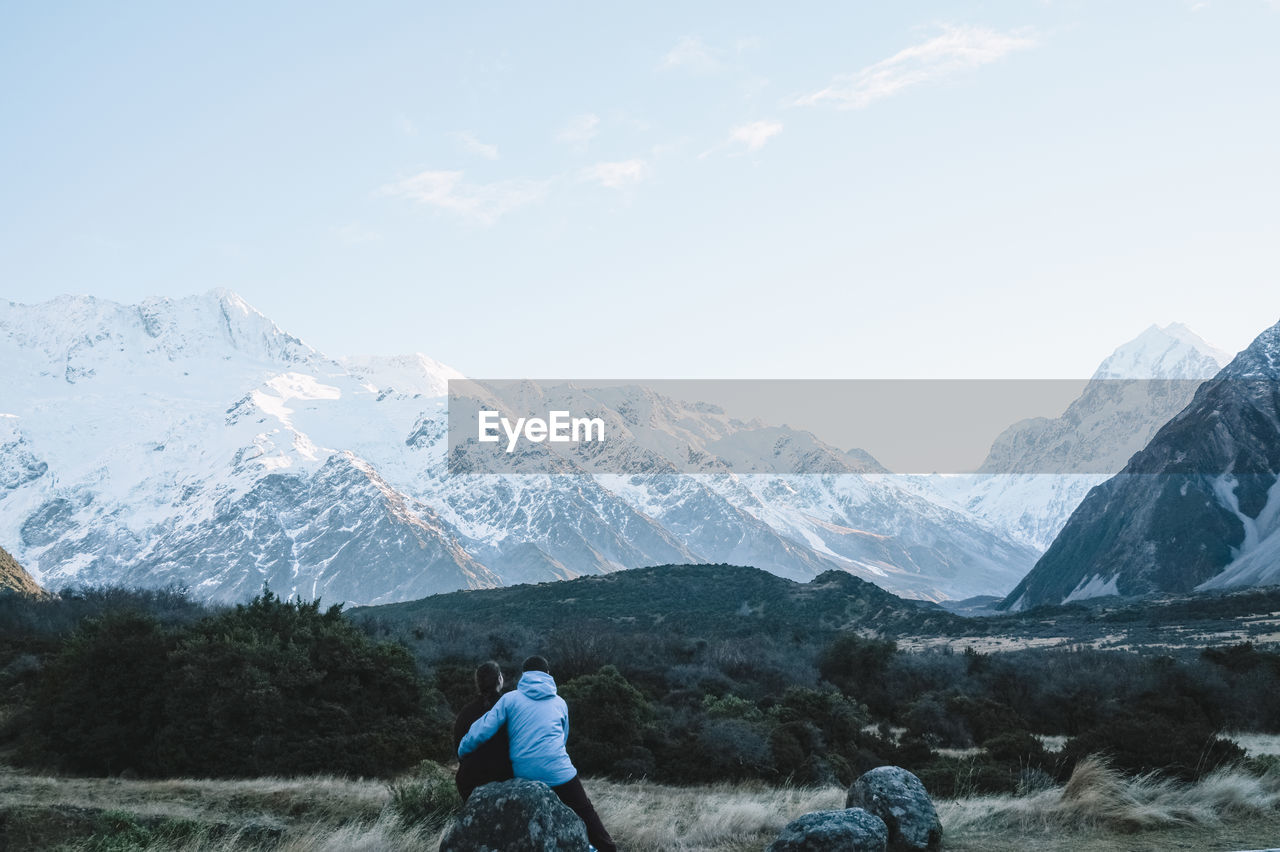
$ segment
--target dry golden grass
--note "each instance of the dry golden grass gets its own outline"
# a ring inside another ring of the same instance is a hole
[[[223,821],[231,816],[245,820],[259,818],[269,821],[295,822],[308,820],[333,823],[349,820],[377,820],[388,797],[384,783],[322,776],[284,779],[216,780],[179,779],[165,780],[130,780],[115,778],[80,778],[31,775],[0,765],[0,804],[49,806],[66,805],[180,819]]]
[[[384,814],[371,822],[354,822],[339,826],[329,822],[319,822],[295,827],[277,844],[269,846],[270,852],[420,852],[438,849],[443,832],[421,832],[403,827],[391,816]],[[265,852],[263,845],[234,834],[223,837],[188,839],[177,845],[161,843],[148,846],[145,852]]]
[[[1194,784],[1181,784],[1149,776],[1127,779],[1097,760],[1083,761],[1067,784],[1025,796],[971,797],[937,802],[944,826],[944,849],[959,852],[1004,850],[1139,850],[1188,849],[1215,850],[1261,848],[1280,840],[1280,773],[1250,774],[1242,770],[1222,771]],[[239,831],[186,839],[180,847],[153,843],[149,852],[263,852],[267,847],[278,852],[405,852],[438,848],[441,833],[406,830],[390,814],[385,783],[320,777],[239,781],[78,779],[27,775],[0,767],[0,808],[19,806],[91,808],[235,826],[266,823],[284,829],[283,840],[268,847]],[[760,852],[788,822],[804,813],[843,807],[843,788],[776,788],[752,783],[681,788],[643,782],[623,783],[592,780],[586,786],[611,833],[628,852]]]
[[[761,850],[792,820],[811,811],[843,808],[845,795],[843,787],[809,788],[727,784],[681,788],[641,782],[625,784],[595,781],[586,784],[602,820],[620,846],[632,852],[672,852]]]
[[[219,824],[257,823],[285,828],[283,843],[270,847],[276,852],[341,852],[359,850],[396,852],[437,848],[443,831],[425,833],[403,828],[385,808],[389,792],[381,781],[356,781],[323,777],[234,781],[180,779],[154,781],[33,776],[0,767],[0,807],[25,806],[86,808]],[[727,852],[762,849],[791,820],[809,811],[843,807],[844,790],[840,788],[776,788],[755,784],[680,788],[641,782],[627,784],[592,780],[586,785],[606,825],[623,846],[632,852],[667,850],[701,850]],[[175,852],[178,848],[200,852],[261,852],[262,844],[234,832],[185,840],[179,848],[161,842],[148,847],[153,852]]]
[[[1006,796],[972,797],[938,803],[949,849],[1098,849],[1156,850],[1161,849],[1241,849],[1256,845],[1273,845],[1280,837],[1280,773],[1257,775],[1234,769],[1220,771],[1190,785],[1148,775],[1126,778],[1099,759],[1089,758],[1079,764],[1067,784],[1022,797]]]

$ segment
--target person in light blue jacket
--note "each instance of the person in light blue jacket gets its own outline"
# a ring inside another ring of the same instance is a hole
[[[535,656],[527,659],[522,666],[523,673],[516,690],[504,694],[490,710],[474,722],[458,747],[458,754],[461,758],[495,735],[505,723],[508,735],[510,760],[515,777],[540,781],[547,784],[585,823],[591,845],[601,852],[616,852],[617,847],[603,825],[584,789],[566,750],[569,728],[568,707],[559,695],[545,658]]]

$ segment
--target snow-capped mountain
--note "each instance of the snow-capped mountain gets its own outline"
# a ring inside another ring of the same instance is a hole
[[[730,420],[709,407],[677,402],[632,388],[600,393],[591,403],[630,429],[618,452],[688,461],[691,452],[705,454],[707,475],[448,475],[444,388],[457,373],[423,356],[334,360],[286,333],[231,292],[217,291],[201,296],[122,305],[89,297],[64,297],[38,305],[0,304],[0,484],[0,540],[50,588],[78,582],[187,586],[209,599],[241,600],[267,582],[280,593],[364,603],[409,599],[444,590],[563,578],[655,563],[740,561],[800,579],[839,567],[901,593],[932,598],[1004,592],[1028,569],[1037,554],[962,510],[936,502],[890,477],[854,473],[879,468],[866,454],[841,452],[800,431]],[[778,453],[780,469],[806,462],[827,475],[715,473],[759,456],[761,441]]]
[[[1177,592],[1280,582],[1280,487],[1276,486],[1280,463],[1280,323],[1262,334],[1214,377],[1199,388],[1190,404],[1160,429],[1146,447],[1134,456],[1119,474],[1091,491],[1034,569],[1002,603],[1014,609],[1108,594],[1136,595],[1157,591]]]
[[[679,401],[637,386],[577,387],[524,381],[493,389],[488,403],[522,412],[564,409],[605,420],[609,445],[550,457],[543,445],[528,445],[512,455],[499,469],[518,471],[615,471],[586,477],[535,476],[537,495],[547,495],[569,483],[577,492],[586,487],[623,500],[633,511],[657,524],[698,560],[750,564],[790,578],[807,579],[833,567],[845,570],[905,595],[935,599],[974,594],[976,589],[1011,587],[1035,560],[1034,550],[1004,541],[975,519],[904,489],[900,477],[860,474],[885,470],[865,452],[841,452],[806,432],[731,419],[717,406]],[[472,505],[478,498],[490,506],[502,503],[489,494],[494,477],[453,477],[433,485],[434,494],[450,493],[447,503],[454,508]],[[449,518],[471,537],[496,544],[511,535],[511,524],[473,526],[468,517]],[[546,541],[536,527],[522,530],[521,541]],[[464,454],[460,470],[491,469],[468,463]],[[808,474],[778,473],[788,470],[807,470]]]
[[[426,506],[392,489],[355,453],[365,441],[377,444],[401,435],[417,414],[378,403],[379,392],[339,365],[284,332],[233,294],[219,291],[206,296],[125,306],[87,297],[64,297],[35,307],[0,303],[0,351],[8,368],[0,381],[6,411],[0,498],[0,537],[50,587],[74,581],[193,586],[204,597],[240,600],[268,581],[278,590],[359,600],[497,583],[497,578],[465,553],[452,532]]]
[[[1215,375],[1231,358],[1177,322],[1161,327],[1153,325],[1103,360],[1078,398],[1057,418],[1032,418],[1015,423],[998,436],[977,475],[936,477],[931,484],[962,508],[982,518],[1013,538],[1045,551],[1090,490],[1118,471],[1149,441],[1156,431],[1187,405],[1201,383]]]
[[[358,356],[342,358],[338,360],[350,373],[386,393],[391,392],[428,397],[441,397],[447,394],[449,380],[465,378],[458,371],[420,353],[410,355],[388,356]]]

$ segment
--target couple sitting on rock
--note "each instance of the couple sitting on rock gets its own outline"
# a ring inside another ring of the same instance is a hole
[[[456,782],[464,801],[476,787],[490,782],[521,778],[544,782],[585,824],[590,844],[600,852],[616,852],[616,847],[586,794],[566,750],[569,726],[567,705],[559,696],[546,659],[533,655],[522,664],[522,676],[515,691],[502,694],[503,676],[497,662],[487,661],[477,669],[475,676],[479,696],[465,707],[455,721],[454,734],[460,761]]]

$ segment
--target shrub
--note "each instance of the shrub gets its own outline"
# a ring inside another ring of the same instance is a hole
[[[643,695],[626,680],[615,666],[603,666],[595,674],[583,675],[564,684],[558,691],[570,708],[570,746],[576,766],[584,773],[627,777],[636,773],[647,774],[647,768],[652,762],[652,755],[641,745],[647,726],[655,715]]]
[[[772,770],[771,757],[766,730],[759,724],[736,718],[707,719],[697,734],[691,755],[700,775],[699,780],[739,780],[767,774]]]
[[[1016,712],[1008,706],[989,698],[971,698],[967,696],[953,696],[946,701],[948,713],[963,719],[975,742],[981,744],[994,737],[1010,731],[1026,731],[1027,722]]]
[[[441,829],[445,823],[461,810],[462,802],[455,783],[454,774],[444,767],[431,761],[423,761],[412,776],[388,785],[390,797],[387,807],[405,827],[420,827],[430,832]]]
[[[1135,712],[1115,718],[1067,742],[1062,753],[1065,759],[1063,770],[1069,771],[1086,756],[1093,754],[1105,755],[1115,769],[1131,773],[1159,772],[1182,780],[1197,780],[1224,766],[1238,761],[1245,757],[1245,751],[1231,741],[1219,738],[1214,730],[1206,724]]]
[[[841,692],[862,702],[878,715],[887,716],[892,712],[892,700],[887,690],[886,672],[896,652],[896,646],[894,642],[863,638],[853,633],[844,633],[837,637],[819,656],[818,667],[821,677],[837,687]]]
[[[110,810],[102,813],[96,820],[93,834],[85,840],[81,848],[86,852],[134,852],[138,850],[156,848],[182,848],[191,845],[206,834],[206,827],[194,821],[181,819],[143,820],[133,813],[120,810]]]
[[[169,675],[164,686],[166,725],[158,739],[159,768],[163,773],[238,776],[332,772],[351,775],[383,775],[427,757],[447,757],[451,751],[449,720],[430,714],[427,692],[407,651],[392,643],[374,643],[345,619],[337,605],[322,613],[318,602],[284,602],[268,590],[248,604],[199,624],[171,655]]]
[[[944,698],[937,693],[931,692],[922,696],[912,704],[904,715],[903,721],[910,732],[916,736],[928,738],[942,746],[955,747],[967,747],[973,745],[973,737],[962,716],[949,711]]]
[[[145,773],[154,765],[154,740],[163,723],[163,684],[173,640],[151,616],[126,611],[88,620],[77,630],[43,673],[35,698],[31,735],[22,752],[41,762],[49,761],[75,772],[106,775],[131,769]]]
[[[1016,764],[1020,766],[1040,766],[1048,759],[1043,744],[1034,736],[1026,731],[1009,731],[989,738],[981,744],[992,759],[999,762]]]
[[[954,798],[1012,792],[1016,789],[1020,774],[981,756],[965,758],[954,758],[938,757],[924,765],[907,767],[917,775],[933,797]]]
[[[164,628],[151,616],[119,611],[84,623],[45,670],[27,713],[32,722],[18,755],[27,763],[53,763],[79,773],[110,774],[129,769],[144,775],[246,776],[324,772],[353,775],[386,775],[427,756],[450,754],[449,721],[438,712],[443,699],[427,690],[407,652],[395,644],[373,642],[346,620],[337,606],[321,613],[318,602],[284,602],[267,590],[252,601],[188,627]]]

